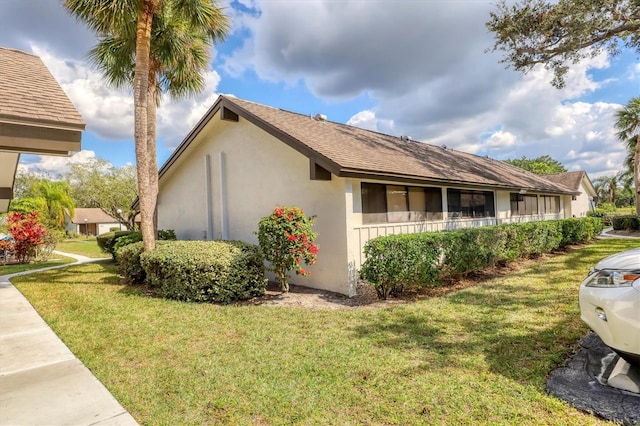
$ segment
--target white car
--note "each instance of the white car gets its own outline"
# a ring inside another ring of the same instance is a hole
[[[640,247],[610,256],[602,260],[591,269],[586,279],[582,282],[579,293],[581,319],[601,338],[603,342],[629,363],[640,366]]]

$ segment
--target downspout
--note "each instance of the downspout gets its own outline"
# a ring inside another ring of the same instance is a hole
[[[205,161],[205,182],[206,204],[207,229],[204,236],[205,240],[209,239],[213,239],[213,200],[211,178],[211,164],[210,155],[206,154],[204,159]]]

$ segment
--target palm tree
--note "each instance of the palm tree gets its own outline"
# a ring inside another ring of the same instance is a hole
[[[615,204],[617,186],[618,182],[618,175],[613,175],[611,176],[603,176],[596,178],[593,182],[599,200],[601,204],[604,199],[607,203]]]
[[[629,151],[629,156],[633,155],[634,184],[635,188],[635,198],[636,214],[640,215],[640,97],[635,97],[630,100],[627,105],[616,113],[616,121],[615,126],[618,131],[616,137],[625,142]]]
[[[115,86],[132,85],[134,93],[135,137],[139,201],[144,250],[152,250],[155,246],[157,229],[155,216],[157,204],[158,184],[156,145],[156,109],[162,93],[168,90],[174,97],[199,92],[203,87],[203,74],[208,68],[210,46],[216,41],[224,38],[229,27],[227,18],[215,4],[213,0],[66,0],[65,5],[69,11],[98,33],[100,42],[90,53],[93,60],[104,73],[107,81]]]
[[[75,204],[71,195],[71,187],[67,182],[59,181],[51,181],[46,179],[40,181],[34,185],[32,192],[35,197],[43,199],[46,204],[47,215],[48,215],[47,221],[53,226],[61,229],[64,228],[65,218],[68,214],[69,218],[73,218],[75,208]]]

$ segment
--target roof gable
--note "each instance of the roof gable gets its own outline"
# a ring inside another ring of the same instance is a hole
[[[455,184],[463,186],[483,186],[554,193],[574,193],[570,189],[539,176],[503,162],[425,143],[400,138],[347,125],[314,118],[308,116],[235,98],[221,96],[184,140],[160,170],[160,177],[164,174],[217,112],[227,109],[236,115],[254,124],[290,146],[336,176],[365,178],[395,181],[407,181]]]
[[[71,223],[77,224],[92,223],[118,223],[118,220],[109,215],[99,208],[74,208],[74,216]]]
[[[595,196],[596,192],[590,179],[585,171],[575,171],[573,172],[568,172],[546,175],[543,177],[553,182],[562,185],[574,191],[581,192],[581,187],[583,184],[590,196]]]

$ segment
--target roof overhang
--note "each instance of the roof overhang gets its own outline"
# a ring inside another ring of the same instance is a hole
[[[17,168],[20,156],[20,154],[16,152],[0,151],[0,164],[2,165],[0,168],[0,214],[8,211],[9,204],[13,195],[13,187]]]
[[[62,156],[70,156],[73,152],[81,150],[81,139],[83,126],[65,128],[60,126],[50,125],[38,125],[34,123],[0,118],[0,213],[7,212],[13,195],[13,187],[18,164],[21,153]]]
[[[70,156],[73,152],[81,150],[81,144],[82,128],[66,128],[57,126],[37,125],[27,122],[11,121],[5,120],[0,118],[0,150],[34,154]]]

